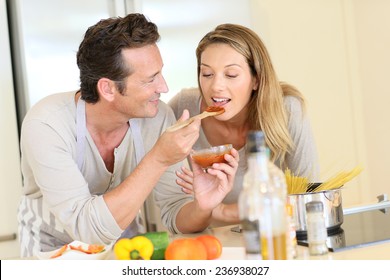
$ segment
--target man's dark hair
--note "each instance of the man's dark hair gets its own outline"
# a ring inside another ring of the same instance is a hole
[[[125,80],[132,72],[131,65],[126,65],[123,60],[122,53],[122,49],[137,48],[156,43],[160,38],[157,26],[151,22],[142,14],[134,13],[123,17],[118,17],[101,20],[96,24],[88,28],[80,45],[77,54],[77,64],[80,70],[80,86],[82,97],[86,102],[95,103],[100,99],[97,90],[97,84],[98,80],[104,77],[114,81],[120,93],[124,92]]]

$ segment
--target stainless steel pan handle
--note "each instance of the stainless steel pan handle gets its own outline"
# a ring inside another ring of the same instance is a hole
[[[380,210],[385,213],[390,209],[390,202],[386,193],[381,195],[377,196],[378,202],[370,204],[366,204],[348,208],[344,208],[343,210],[343,214],[346,215],[362,212],[367,211],[376,210]]]

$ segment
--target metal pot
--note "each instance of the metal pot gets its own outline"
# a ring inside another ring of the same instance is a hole
[[[341,225],[344,221],[343,216],[341,188],[336,189],[318,192],[314,192],[299,194],[294,194],[288,195],[288,203],[292,204],[293,210],[293,219],[295,223],[297,235],[298,240],[301,236],[305,237],[307,234],[306,213],[306,209],[305,207],[306,203],[313,201],[322,201],[324,208],[324,215],[326,227],[329,235],[339,230]]]

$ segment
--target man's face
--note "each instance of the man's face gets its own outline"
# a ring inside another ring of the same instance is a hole
[[[130,66],[132,74],[127,77],[124,91],[123,91],[122,95],[118,93],[115,103],[116,109],[130,118],[155,117],[158,111],[158,105],[160,94],[168,92],[168,88],[162,73],[163,62],[158,48],[156,44],[149,45],[140,48],[128,49],[122,50],[122,55],[126,64]]]

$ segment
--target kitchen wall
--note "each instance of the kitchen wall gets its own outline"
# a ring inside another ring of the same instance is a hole
[[[355,28],[356,36],[355,52],[357,57],[356,62],[356,77],[354,81],[356,85],[356,91],[353,93],[359,95],[363,114],[360,120],[365,129],[363,134],[359,136],[365,138],[367,170],[371,176],[364,187],[369,189],[372,196],[383,193],[390,194],[390,188],[388,177],[390,166],[390,150],[387,148],[390,142],[390,127],[388,123],[390,119],[390,112],[389,108],[390,100],[390,89],[387,82],[390,77],[389,67],[390,63],[390,19],[389,15],[390,7],[390,2],[386,0],[364,0],[354,1],[350,0],[354,5],[355,17],[351,19],[352,24]]]
[[[390,141],[390,130],[386,122],[390,117],[390,112],[386,108],[390,101],[390,90],[386,83],[389,74],[388,67],[390,60],[390,19],[387,14],[390,9],[390,2],[385,0],[298,0],[294,1],[282,0],[252,0],[254,15],[253,27],[264,40],[268,47],[280,79],[290,82],[297,86],[307,98],[307,105],[318,146],[323,180],[343,170],[349,170],[360,163],[364,168],[363,173],[343,187],[343,206],[375,202],[377,194],[390,193],[387,181],[386,171],[390,166],[390,151],[385,148]]]

